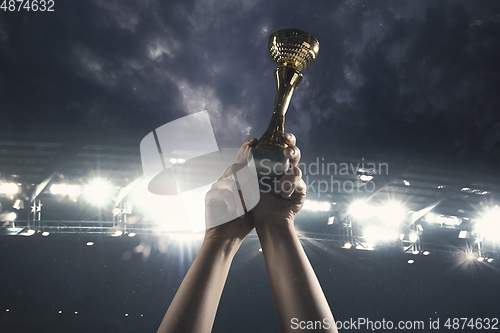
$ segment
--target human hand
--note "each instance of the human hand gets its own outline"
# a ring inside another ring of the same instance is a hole
[[[300,160],[301,153],[299,148],[295,146],[296,142],[295,136],[290,133],[284,133],[280,140],[289,146],[283,152],[285,156],[290,162],[290,168],[280,179],[275,181],[267,186],[262,186],[260,194],[260,200],[256,207],[251,210],[257,228],[264,223],[293,223],[294,217],[300,210],[304,203],[306,195],[306,185],[302,178],[302,171],[296,166]]]
[[[245,212],[245,208],[241,204],[241,193],[236,184],[235,174],[246,166],[249,149],[257,144],[257,139],[246,140],[239,150],[236,157],[235,163],[228,168],[218,182],[212,185],[211,189],[207,194],[205,199],[206,207],[206,219],[207,227],[205,239],[235,239],[242,240],[253,230],[254,226],[253,218],[251,213]]]

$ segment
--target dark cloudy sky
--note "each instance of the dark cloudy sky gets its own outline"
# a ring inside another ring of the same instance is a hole
[[[165,123],[196,111],[208,110],[220,145],[228,147],[251,137],[260,137],[266,128],[272,112],[275,90],[272,63],[267,52],[268,35],[282,28],[297,28],[313,34],[320,42],[319,56],[313,66],[304,72],[304,80],[295,93],[287,115],[286,129],[296,134],[303,150],[313,146],[328,154],[352,151],[378,156],[450,161],[459,163],[482,162],[495,167],[500,161],[500,2],[479,0],[447,1],[355,1],[231,1],[113,1],[55,1],[54,12],[11,12],[0,10],[0,130],[14,131],[32,126],[106,132],[114,129],[141,137]],[[157,252],[146,263],[137,258],[123,264],[121,254],[138,244],[115,244],[113,240],[91,250],[75,239],[60,238],[50,244],[2,241],[0,276],[4,294],[0,293],[0,324],[8,322],[10,332],[30,331],[54,324],[63,333],[69,326],[73,332],[123,332],[154,331],[193,257],[167,256]],[[386,259],[357,261],[317,248],[307,250],[337,318],[366,317],[402,320],[491,315],[498,306],[498,288],[487,291],[498,282],[498,272],[464,271],[436,259],[418,271]],[[257,259],[253,243],[246,243],[239,266],[231,273],[215,327],[221,332],[274,332],[278,329],[262,259]],[[70,314],[77,309],[86,314],[76,325],[73,316],[57,321],[51,309],[55,306]],[[19,311],[6,320],[4,308],[17,304]],[[127,310],[134,314],[133,325],[122,320]],[[138,316],[146,312],[146,322]]]
[[[297,134],[302,145],[315,144],[332,151],[353,150],[375,154],[403,154],[426,158],[442,157],[458,161],[477,158],[492,162],[498,162],[500,117],[499,113],[500,3],[496,1],[351,1],[295,2],[249,1],[58,1],[54,13],[0,12],[0,107],[3,127],[16,128],[28,124],[46,124],[102,130],[117,128],[143,133],[189,113],[208,109],[219,141],[224,146],[250,137],[260,137],[267,126],[274,98],[273,65],[267,53],[267,37],[276,30],[292,27],[311,32],[320,42],[320,53],[314,65],[304,72],[305,79],[294,95],[287,117],[286,129]]]

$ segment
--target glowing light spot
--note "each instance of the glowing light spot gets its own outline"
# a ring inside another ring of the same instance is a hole
[[[418,234],[414,233],[410,233],[409,238],[410,242],[414,243],[417,242],[418,238]]]
[[[425,216],[425,221],[429,223],[435,223],[436,219],[436,214],[432,213],[427,213]]]
[[[31,236],[32,235],[36,233],[36,231],[32,229],[29,229],[27,232],[27,234]]]
[[[415,261],[413,259],[409,259],[411,260],[408,260],[408,264],[413,264]]]
[[[426,250],[426,251],[423,252],[423,255],[427,256],[431,253],[430,252]]]
[[[331,208],[331,204],[328,202],[323,202],[311,200],[306,200],[304,203],[303,208],[304,210],[317,211],[329,211]]]
[[[0,193],[2,194],[13,195],[19,192],[19,187],[17,184],[13,183],[1,183],[0,186]]]
[[[101,179],[97,179],[85,186],[84,190],[84,194],[87,200],[92,203],[98,205],[103,205],[108,202],[111,196],[112,192],[112,185]]]
[[[191,245],[200,241],[204,238],[204,234],[202,233],[175,233],[177,234],[172,234],[174,238],[179,244],[184,245]]]
[[[373,227],[369,227],[365,229],[364,233],[364,237],[367,241],[367,242],[372,244],[376,243],[387,242],[393,241],[398,239],[399,235],[399,233],[393,229],[387,228]]]
[[[369,181],[373,179],[373,176],[369,175],[363,175],[365,174],[359,176],[359,178],[360,180],[365,182]]]
[[[394,225],[398,225],[404,221],[406,214],[406,210],[401,204],[394,202],[390,202],[379,209],[377,215],[384,221]]]
[[[476,222],[475,227],[475,231],[483,238],[490,241],[496,242],[500,242],[500,208],[494,208],[485,213],[481,219]]]
[[[493,258],[489,258],[488,257],[487,262],[491,262],[490,263],[494,261],[494,259]]]
[[[360,200],[356,201],[354,201],[350,206],[348,212],[351,216],[357,219],[363,219],[370,216],[372,208],[371,206],[364,201]]]
[[[481,256],[477,258],[478,263],[479,262],[483,262],[484,261],[484,257]]]
[[[128,234],[128,237],[135,237],[136,235],[136,233],[132,232]]]
[[[413,251],[412,252],[413,255],[418,255],[419,254],[419,250],[415,250]]]
[[[17,214],[14,212],[9,213],[7,216],[7,218],[9,221],[13,221],[17,218]]]
[[[95,243],[90,241],[85,244],[88,246],[93,246],[94,244]]]
[[[71,197],[75,197],[80,195],[81,193],[81,187],[78,185],[59,184],[55,184],[51,186],[50,190],[51,194],[58,195],[66,195]]]
[[[50,233],[46,231],[44,231],[43,233],[42,231],[42,236],[46,237],[50,235]]]
[[[353,246],[352,245],[350,242],[346,242],[343,247],[347,249],[349,249]]]

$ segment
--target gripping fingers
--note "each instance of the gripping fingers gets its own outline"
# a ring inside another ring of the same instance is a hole
[[[285,175],[282,176],[278,184],[278,189],[277,187],[278,192],[283,198],[288,199],[292,196],[296,188],[297,184],[301,179],[302,174],[300,169],[297,167],[292,165]]]
[[[301,178],[300,180],[295,183],[295,187],[294,191],[290,197],[290,202],[291,200],[294,204],[301,205],[305,202],[306,195],[306,191],[307,187],[303,179]]]
[[[291,164],[295,166],[297,166],[298,162],[300,161],[301,155],[300,149],[296,146],[296,139],[294,135],[290,133],[284,133],[281,138],[282,142],[287,144],[288,146],[284,151],[284,153],[285,157],[289,159]]]
[[[281,139],[281,141],[289,146],[295,146],[296,144],[296,137],[291,133],[283,133]]]

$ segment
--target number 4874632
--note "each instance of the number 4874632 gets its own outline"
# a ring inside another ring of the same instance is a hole
[[[16,11],[43,11],[41,12],[48,11],[54,11],[54,6],[55,4],[53,0],[4,0],[0,6],[0,10],[13,12]]]

